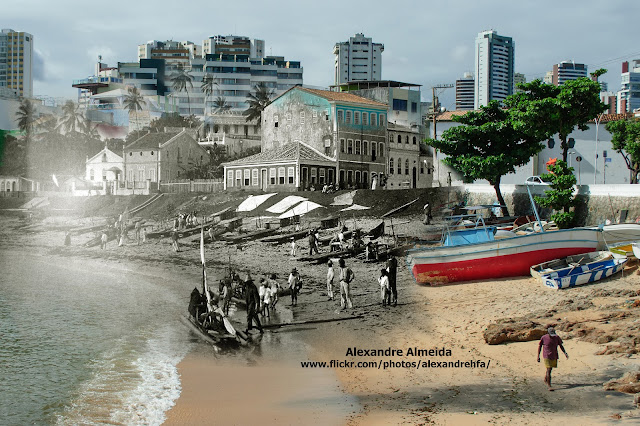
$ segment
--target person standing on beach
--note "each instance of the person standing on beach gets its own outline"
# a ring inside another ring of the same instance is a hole
[[[296,250],[297,252],[295,238],[293,237],[290,238],[291,244],[290,242],[291,246],[290,256],[292,257],[296,257]]]
[[[225,315],[229,315],[229,308],[232,295],[231,282],[229,278],[228,278],[224,280],[223,285],[222,294],[223,306],[222,308]]]
[[[276,278],[276,274],[272,273],[270,276],[271,301],[271,309],[275,311],[275,307],[279,299],[279,295],[278,294],[280,286]]]
[[[547,385],[550,391],[554,390],[551,384],[551,373],[553,368],[557,368],[557,362],[559,357],[557,348],[559,346],[568,360],[568,354],[562,344],[562,340],[556,333],[554,327],[549,327],[547,330],[548,333],[541,338],[538,347],[538,351],[537,362],[540,362],[540,356],[541,348],[543,351],[543,358],[546,369],[546,373],[544,381]]]
[[[348,307],[350,310],[353,306],[351,299],[350,290],[350,284],[356,276],[350,268],[346,267],[345,261],[341,258],[339,261],[339,276],[340,282],[341,304],[342,309],[346,309]]]
[[[174,252],[179,252],[178,237],[178,231],[175,229],[174,229],[171,234],[172,245]]]
[[[310,229],[308,237],[309,247],[309,255],[312,256],[315,249],[316,253],[317,255],[318,253],[317,246],[316,244],[314,231]]]
[[[291,291],[291,306],[297,305],[297,296],[299,291],[301,287],[301,283],[299,275],[297,269],[293,268],[290,275],[288,280],[289,288]]]
[[[327,276],[327,290],[328,300],[334,300],[334,295],[333,288],[335,275],[333,267],[333,263],[331,259],[327,263],[328,267]]]
[[[390,302],[392,301],[394,306],[398,305],[397,304],[397,286],[396,288],[397,282],[396,280],[397,276],[397,259],[392,255],[387,262],[387,268],[389,283],[389,287],[391,295],[390,296]]]
[[[135,224],[134,228],[135,230],[135,239],[137,244],[140,245],[141,239],[141,233],[140,235],[141,228],[140,221],[136,221]]]
[[[253,323],[255,320],[256,325],[262,335],[263,331],[258,315],[258,312],[260,303],[260,299],[258,290],[256,286],[250,276],[249,274],[245,283],[245,299],[247,311],[247,328],[246,333],[248,334],[253,327]]]
[[[380,286],[381,292],[382,307],[390,305],[390,293],[389,284],[388,273],[386,269],[381,269],[381,274],[378,280]]]
[[[108,240],[108,238],[107,234],[105,230],[103,230],[100,241],[101,243],[101,249],[106,249]]]

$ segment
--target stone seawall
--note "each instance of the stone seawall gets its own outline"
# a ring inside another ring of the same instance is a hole
[[[636,222],[640,217],[640,185],[583,185],[578,188],[577,225],[598,225],[608,219],[612,222],[618,222],[624,210],[628,210],[625,222]],[[489,185],[472,185],[459,186],[448,188],[438,188],[442,193],[439,199],[447,199],[447,193],[450,200],[466,201],[466,205],[489,204],[497,204],[497,199],[494,188]],[[533,214],[527,191],[527,187],[523,185],[502,185],[501,190],[510,214],[517,215]],[[531,186],[532,195],[542,196],[547,188],[543,186]],[[549,209],[543,209],[538,211],[542,218],[546,218],[553,212]]]

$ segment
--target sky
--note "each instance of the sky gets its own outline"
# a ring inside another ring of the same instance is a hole
[[[382,79],[422,85],[422,100],[430,100],[433,85],[452,84],[466,72],[473,72],[475,38],[479,32],[492,29],[501,35],[513,37],[515,45],[515,71],[526,75],[527,81],[542,77],[557,63],[567,59],[587,64],[590,72],[602,67],[610,71],[600,80],[608,82],[610,92],[620,89],[621,61],[640,59],[640,47],[637,20],[640,15],[640,0],[530,0],[384,1],[373,0],[363,1],[246,0],[220,1],[112,0],[105,2],[61,0],[22,0],[3,4],[0,26],[30,33],[34,36],[35,61],[34,78],[34,95],[77,99],[77,90],[71,87],[72,81],[92,75],[99,54],[111,67],[120,62],[137,61],[137,46],[151,40],[191,41],[200,44],[209,36],[230,34],[265,40],[266,53],[302,62],[304,85],[327,87],[333,83],[334,45],[360,32],[385,46],[382,55]],[[449,110],[455,109],[455,89],[439,90],[441,103]]]

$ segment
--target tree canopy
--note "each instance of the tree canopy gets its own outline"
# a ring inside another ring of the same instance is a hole
[[[606,129],[612,134],[612,146],[616,151],[622,155],[630,172],[630,184],[638,184],[638,175],[640,172],[640,121],[622,120],[606,123]]]
[[[491,101],[487,106],[483,106],[477,111],[471,111],[463,116],[454,117],[455,121],[460,122],[463,126],[452,127],[444,132],[441,140],[427,140],[428,144],[440,150],[448,156],[442,161],[463,174],[465,180],[486,179],[493,186],[504,215],[508,215],[508,210],[500,190],[501,177],[508,173],[515,172],[515,167],[526,164],[534,154],[538,153],[543,147],[537,134],[533,132],[524,130],[515,125],[509,111],[501,108],[497,101]]]
[[[274,92],[266,86],[264,82],[260,82],[254,86],[254,92],[247,95],[247,101],[249,106],[245,111],[247,122],[254,120],[257,120],[259,127],[261,124],[261,117],[264,110],[271,102]]]

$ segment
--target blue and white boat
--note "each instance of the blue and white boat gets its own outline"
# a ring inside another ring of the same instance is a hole
[[[627,261],[627,257],[613,256],[604,256],[604,259],[600,259],[584,264],[567,262],[568,266],[564,268],[556,269],[551,272],[540,271],[540,278],[545,286],[555,289],[563,289],[573,287],[598,281],[604,278],[609,277],[621,271]]]

